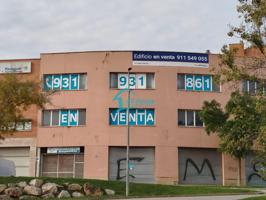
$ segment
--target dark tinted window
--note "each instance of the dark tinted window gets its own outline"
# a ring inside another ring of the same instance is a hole
[[[178,125],[183,126],[185,126],[185,110],[178,110]]]
[[[199,114],[200,111],[195,111],[195,114],[196,126],[203,126],[203,122],[200,117]]]
[[[178,89],[185,89],[185,75],[183,74],[178,74],[177,81]]]
[[[187,126],[194,126],[194,112],[190,110],[187,110]]]
[[[146,88],[151,89],[155,88],[155,84],[154,75],[153,73],[147,73],[146,76]]]
[[[249,81],[249,93],[252,95],[256,94],[256,82],[254,81]]]
[[[78,124],[81,125],[85,125],[86,123],[86,110],[82,109],[83,110],[79,110],[79,120]]]
[[[45,126],[50,126],[50,112],[48,109],[47,111],[43,111],[42,114],[42,125]]]

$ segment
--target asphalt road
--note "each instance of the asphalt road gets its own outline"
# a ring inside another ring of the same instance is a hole
[[[245,198],[259,196],[261,195],[231,195],[229,196],[206,196],[188,197],[166,197],[148,198],[135,198],[131,200],[239,200]]]
[[[237,195],[215,196],[204,196],[186,197],[167,197],[143,198],[135,198],[131,200],[240,200],[246,198],[260,196],[266,196],[266,188],[261,188],[255,189],[255,188],[253,189],[257,191],[257,194],[241,195]],[[128,200],[130,199],[125,199]],[[266,198],[264,199],[266,200]]]

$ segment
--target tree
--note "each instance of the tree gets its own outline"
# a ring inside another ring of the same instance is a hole
[[[14,132],[16,129],[16,124],[25,120],[23,113],[25,111],[32,105],[35,105],[42,109],[49,100],[48,97],[49,93],[42,93],[40,85],[38,82],[30,81],[22,81],[18,79],[16,75],[10,74],[6,74],[0,81],[0,138],[3,139],[6,134]]]
[[[257,139],[257,153],[260,164],[259,162],[260,167],[259,171],[263,178],[266,180],[266,102],[265,98],[262,98],[259,100],[263,102],[258,104],[258,109],[261,113],[261,120],[260,133]]]
[[[220,57],[221,62],[219,67],[212,69],[216,75],[216,79],[222,83],[232,84],[235,87],[231,87],[232,91],[231,97],[223,110],[218,102],[214,100],[210,102],[204,102],[203,109],[200,114],[205,124],[206,133],[217,133],[220,138],[220,148],[222,152],[225,152],[238,159],[239,163],[238,172],[238,183],[241,184],[241,158],[244,158],[250,150],[254,150],[254,146],[261,158],[262,174],[266,174],[265,170],[266,162],[266,101],[264,95],[266,91],[262,91],[266,89],[266,49],[265,45],[266,39],[266,0],[239,0],[239,4],[237,7],[237,11],[242,22],[240,26],[232,26],[228,36],[233,37],[238,37],[247,48],[253,48],[257,53],[255,58],[239,57],[236,49],[231,49],[226,45],[221,49],[222,53]],[[247,94],[239,92],[239,86],[242,80],[256,81],[258,86],[258,90],[254,97]],[[262,88],[263,84],[265,89]]]
[[[254,140],[257,138],[260,132],[260,126],[262,122],[261,113],[256,109],[257,105],[257,101],[256,97],[251,96],[247,94],[242,95],[237,91],[232,93],[230,99],[227,103],[225,107],[224,112],[221,106],[215,99],[210,102],[204,102],[204,104],[200,115],[204,122],[206,127],[206,134],[217,133],[220,139],[220,150],[232,156],[238,160],[238,185],[242,184],[241,183],[241,159],[245,157],[252,148]]]
[[[236,50],[231,49],[225,44],[221,50],[222,51],[221,60],[222,62],[219,69],[214,69],[221,79],[222,77],[224,82],[240,81],[244,79],[258,80],[259,81],[266,77],[266,51],[266,45],[265,47],[266,39],[266,0],[239,0],[239,4],[237,7],[237,12],[239,13],[239,17],[242,21],[241,25],[237,27],[231,25],[231,29],[227,36],[231,37],[235,37],[239,38],[246,47],[250,47],[257,50],[259,52],[257,58],[249,59],[251,58],[242,58],[242,63],[236,63]]]

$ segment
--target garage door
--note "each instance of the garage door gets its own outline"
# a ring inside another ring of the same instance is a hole
[[[154,182],[154,148],[139,148],[135,147],[137,148],[130,148],[130,166],[129,164],[130,172],[130,181],[135,182],[139,182],[150,183]],[[115,147],[111,147],[109,153],[109,179],[112,180],[125,180],[126,170],[126,148]]]
[[[260,163],[258,159],[256,157],[254,153],[249,153],[246,158],[245,168],[246,170],[246,181],[248,185],[266,185],[266,179],[263,179],[261,175],[259,173],[259,167],[260,169],[259,163]]]
[[[222,157],[221,154],[214,149],[187,148],[178,148],[179,162],[179,183],[186,184],[222,184],[222,172],[221,161]]]
[[[0,148],[0,176],[29,176],[29,167],[30,161],[29,154],[30,148]]]

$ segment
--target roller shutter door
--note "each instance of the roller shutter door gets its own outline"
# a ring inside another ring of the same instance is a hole
[[[141,148],[133,147],[135,148],[130,148],[130,181],[134,182],[153,183],[154,181],[154,148]],[[125,180],[126,158],[126,148],[115,147],[111,147],[109,153],[109,179],[112,180]]]
[[[188,148],[178,148],[179,162],[179,183],[184,184],[222,184],[222,167],[221,163],[222,157],[221,153],[217,152],[217,150],[213,149]]]
[[[0,176],[29,176],[29,172],[30,158],[29,156],[30,148],[13,148],[9,147],[11,148],[0,148]]]
[[[266,185],[266,179],[262,179],[264,178],[259,174],[260,165],[259,167],[259,161],[254,153],[249,153],[246,158],[245,168],[246,172],[246,183],[249,185]]]

